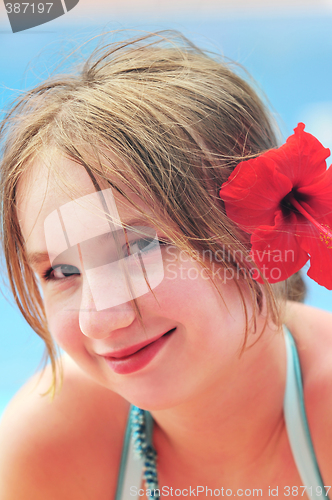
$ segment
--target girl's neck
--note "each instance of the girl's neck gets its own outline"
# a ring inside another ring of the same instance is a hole
[[[155,422],[154,443],[156,448],[175,457],[182,463],[190,461],[193,466],[200,466],[203,456],[205,463],[210,460],[212,465],[220,462],[233,471],[235,463],[239,467],[243,467],[250,462],[257,461],[273,452],[283,426],[283,403],[286,375],[286,353],[283,335],[267,328],[261,339],[249,349],[245,351],[241,357],[236,359],[226,378],[216,380],[214,385],[194,399],[170,409],[152,412]]]

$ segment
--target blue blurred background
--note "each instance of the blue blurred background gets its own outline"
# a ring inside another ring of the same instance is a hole
[[[316,135],[325,146],[332,148],[332,96],[331,92],[332,70],[332,8],[326,3],[325,7],[318,3],[303,2],[304,9],[299,1],[292,10],[282,1],[282,7],[271,11],[262,9],[248,1],[244,11],[238,3],[235,11],[229,1],[214,2],[210,10],[190,10],[186,16],[186,9],[177,11],[175,5],[164,12],[156,8],[152,11],[145,6],[132,12],[128,1],[128,12],[124,11],[127,0],[123,0],[123,10],[112,9],[113,2],[100,2],[99,9],[83,0],[78,6],[65,16],[42,26],[18,33],[12,34],[2,3],[0,9],[0,111],[21,90],[42,80],[55,68],[58,61],[76,45],[106,29],[132,28],[152,31],[172,28],[182,32],[199,45],[222,54],[243,65],[255,79],[259,89],[265,93],[284,138],[288,136],[300,120],[306,124],[306,130]],[[8,302],[10,294],[3,285],[0,301],[0,414],[6,404],[26,379],[34,373],[38,367],[43,353],[43,346],[36,334],[29,329],[15,307]],[[332,312],[332,293],[307,279],[309,289],[307,303]],[[105,19],[110,21],[105,27]]]

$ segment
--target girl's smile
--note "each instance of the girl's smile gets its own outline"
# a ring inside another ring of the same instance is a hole
[[[167,342],[171,335],[175,334],[176,328],[174,328],[158,337],[142,343],[145,345],[140,344],[108,354],[103,355],[107,364],[108,364],[115,373],[122,374],[126,374],[134,372],[143,368],[154,358]]]

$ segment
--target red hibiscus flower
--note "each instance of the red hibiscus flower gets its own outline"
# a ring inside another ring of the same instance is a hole
[[[285,144],[279,148],[270,150],[253,159],[239,163],[227,181],[221,186],[220,197],[224,201],[227,215],[245,231],[251,235],[251,256],[262,273],[253,277],[262,283],[262,276],[270,283],[284,280],[300,269],[310,259],[308,275],[318,283],[332,290],[332,166],[328,170],[325,159],[330,155],[329,149],[323,147],[315,137],[304,131],[305,125],[301,123],[294,130],[294,134],[288,138]]]

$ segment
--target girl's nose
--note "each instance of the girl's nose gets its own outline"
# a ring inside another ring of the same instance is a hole
[[[127,302],[110,308],[97,311],[95,305],[90,289],[87,283],[83,283],[82,292],[79,314],[79,325],[82,333],[88,337],[96,339],[102,339],[111,335],[113,331],[119,329],[127,327],[131,325],[135,319],[136,315],[131,302]]]

